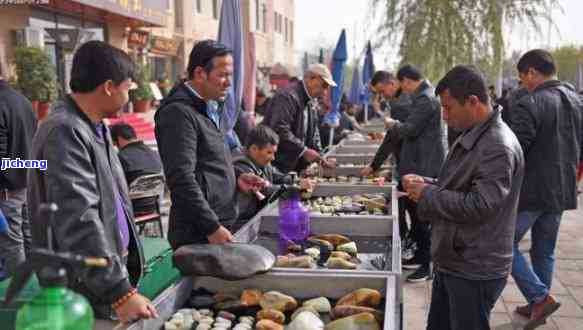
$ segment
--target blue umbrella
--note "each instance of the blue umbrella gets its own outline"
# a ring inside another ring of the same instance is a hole
[[[231,49],[233,53],[233,65],[234,69],[232,83],[225,102],[223,112],[223,121],[225,125],[227,133],[227,142],[232,149],[239,148],[241,144],[233,129],[236,123],[241,106],[244,77],[244,48],[241,13],[239,0],[224,0],[222,3],[218,36],[218,41]]]
[[[583,64],[579,62],[578,61],[576,70],[575,87],[577,92],[583,90]]]
[[[339,111],[344,85],[344,66],[348,56],[347,54],[346,33],[344,29],[343,29],[337,43],[332,59],[332,76],[337,85],[337,86],[332,89],[331,94],[331,110],[325,115],[324,122],[330,125],[330,127],[334,127],[338,125],[340,117]],[[331,129],[330,145],[332,145],[333,133],[333,129]]]
[[[371,44],[368,40],[366,53],[364,63],[363,65],[362,80],[363,87],[361,96],[362,95],[364,106],[364,114],[365,122],[368,121],[368,101],[370,94],[369,84],[375,71]]]
[[[355,62],[353,69],[351,86],[350,89],[348,97],[350,103],[355,104],[362,104],[361,95],[362,87],[362,83],[360,78],[360,72],[358,66],[358,62]]]

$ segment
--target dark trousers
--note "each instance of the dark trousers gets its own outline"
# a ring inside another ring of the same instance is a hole
[[[470,280],[461,278],[437,271],[434,277],[431,302],[428,320],[427,330],[490,330],[489,321],[491,311],[502,292],[507,282],[507,278],[491,280]]]
[[[417,249],[415,255],[415,259],[422,264],[430,263],[430,240],[431,234],[430,223],[419,220],[417,213],[417,203],[406,197],[403,202],[405,209],[409,215],[411,220],[410,238],[417,243]]]
[[[17,192],[14,192],[2,200],[0,200],[0,208],[4,215],[8,225],[7,232],[0,234],[0,258],[5,273],[10,276],[26,259],[26,255],[32,244],[32,239],[25,201],[26,199],[26,192],[24,189]]]
[[[407,223],[406,216],[405,201],[406,197],[400,197],[402,198],[398,198],[398,213],[399,229],[400,237],[402,241],[408,238],[409,232],[409,228]]]

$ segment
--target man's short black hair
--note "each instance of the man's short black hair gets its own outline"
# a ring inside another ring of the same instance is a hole
[[[397,75],[397,80],[402,81],[406,78],[416,81],[420,81],[423,77],[421,73],[418,69],[413,66],[409,64],[405,64],[398,70]]]
[[[375,72],[371,80],[371,85],[374,86],[380,83],[385,85],[389,83],[390,81],[395,80],[395,78],[392,74],[388,72],[383,70],[380,70]]]
[[[120,124],[113,125],[111,128],[111,133],[113,141],[117,141],[120,137],[126,140],[132,140],[137,138],[136,134],[133,128],[129,125],[125,123],[118,123]]]
[[[521,73],[527,73],[529,69],[534,69],[542,74],[546,76],[550,76],[556,74],[556,65],[551,53],[545,50],[541,49],[535,49],[529,51],[522,56],[518,62],[517,66],[517,70]]]
[[[190,54],[189,60],[187,68],[188,78],[193,80],[194,74],[194,70],[198,67],[204,68],[207,73],[211,72],[213,68],[213,59],[217,57],[221,57],[233,53],[230,49],[221,43],[213,40],[204,40],[195,44]]]
[[[253,145],[255,145],[259,148],[263,148],[270,144],[273,145],[279,145],[279,136],[270,128],[264,125],[258,125],[250,131],[247,137],[246,144],[247,148],[249,148]]]
[[[89,41],[81,46],[74,55],[71,72],[70,85],[72,92],[77,93],[88,93],[93,91],[99,86],[111,79],[117,85],[127,79],[131,79],[135,80],[136,72],[136,65],[127,53],[102,41]]]
[[[464,104],[466,100],[469,96],[474,95],[484,104],[489,104],[488,90],[486,86],[486,82],[482,73],[478,69],[473,66],[467,65],[458,65],[449,71],[439,82],[436,88],[436,95],[439,95],[448,90],[450,95],[457,100],[460,104]]]

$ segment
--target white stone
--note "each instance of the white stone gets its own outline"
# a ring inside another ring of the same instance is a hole
[[[165,322],[164,325],[164,329],[167,330],[178,330],[178,327],[172,322]]]
[[[324,323],[317,317],[311,312],[306,311],[301,313],[288,325],[287,330],[324,330]]]

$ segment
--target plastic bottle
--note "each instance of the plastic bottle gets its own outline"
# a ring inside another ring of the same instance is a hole
[[[66,288],[66,273],[64,269],[45,268],[39,275],[39,279],[43,288],[39,294],[31,301],[20,308],[18,312],[15,325],[17,330],[89,330],[93,329],[94,323],[94,317],[93,310],[88,301],[82,296]]]
[[[293,242],[296,244],[303,245],[308,237],[310,230],[310,221],[309,210],[303,206],[300,199],[301,193],[300,186],[292,183],[282,195],[279,201],[279,228],[280,250],[281,253],[286,253],[288,243]]]

